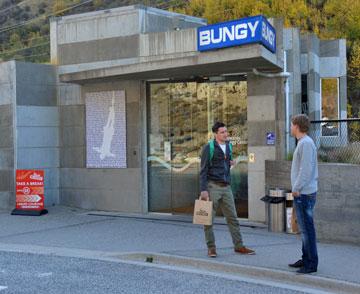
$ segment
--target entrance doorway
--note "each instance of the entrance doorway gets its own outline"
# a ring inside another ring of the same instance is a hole
[[[227,126],[233,147],[233,157],[238,163],[231,169],[231,185],[234,195],[238,216],[248,218],[247,147],[248,135],[247,128],[247,84],[245,80],[231,80],[233,81],[210,82],[200,82],[196,81],[184,82],[157,82],[148,84],[148,186],[149,211],[154,212],[183,213],[192,214],[194,201],[199,195],[200,154],[203,146],[207,143],[209,139],[213,138],[211,128],[215,121],[223,121]]]

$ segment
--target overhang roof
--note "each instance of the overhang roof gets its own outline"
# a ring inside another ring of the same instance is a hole
[[[135,79],[143,80],[156,79],[186,79],[199,76],[214,76],[227,74],[252,72],[253,68],[263,71],[278,72],[282,70],[282,65],[279,61],[276,55],[272,53],[260,44],[251,44],[249,45],[220,49],[213,51],[200,52],[196,51],[154,55],[134,58],[130,60],[124,60],[105,62],[94,64],[93,68],[88,68],[77,65],[70,70],[66,70],[67,66],[59,66],[59,76],[61,82],[80,83],[78,84],[86,83],[90,81],[100,81],[116,79],[128,80]]]

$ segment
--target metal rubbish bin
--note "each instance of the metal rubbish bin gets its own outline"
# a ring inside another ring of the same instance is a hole
[[[268,226],[268,230],[272,232],[285,232],[285,201],[284,190],[276,190],[270,190],[268,195],[267,195],[260,199],[266,203],[266,218]]]
[[[294,199],[292,193],[285,193],[286,199],[285,205],[286,217],[286,232],[292,234],[296,234],[298,233],[298,229],[295,211],[294,206],[294,202],[293,204]]]

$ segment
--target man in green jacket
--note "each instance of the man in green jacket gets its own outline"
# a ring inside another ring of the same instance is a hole
[[[201,194],[199,199],[206,200],[211,200],[213,203],[213,219],[219,205],[226,219],[231,234],[235,252],[237,253],[250,255],[255,254],[255,251],[245,247],[243,244],[240,228],[235,208],[234,199],[230,184],[230,166],[234,164],[231,158],[231,149],[228,140],[228,133],[225,124],[217,121],[212,128],[215,138],[213,145],[213,149],[210,153],[210,143],[204,146],[201,157],[200,186]],[[204,226],[205,236],[208,249],[208,257],[217,257],[215,239],[212,225],[208,226]]]

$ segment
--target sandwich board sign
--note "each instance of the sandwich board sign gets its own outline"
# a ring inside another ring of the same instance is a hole
[[[40,215],[48,213],[44,206],[44,170],[16,170],[16,208],[12,211],[11,215]]]

